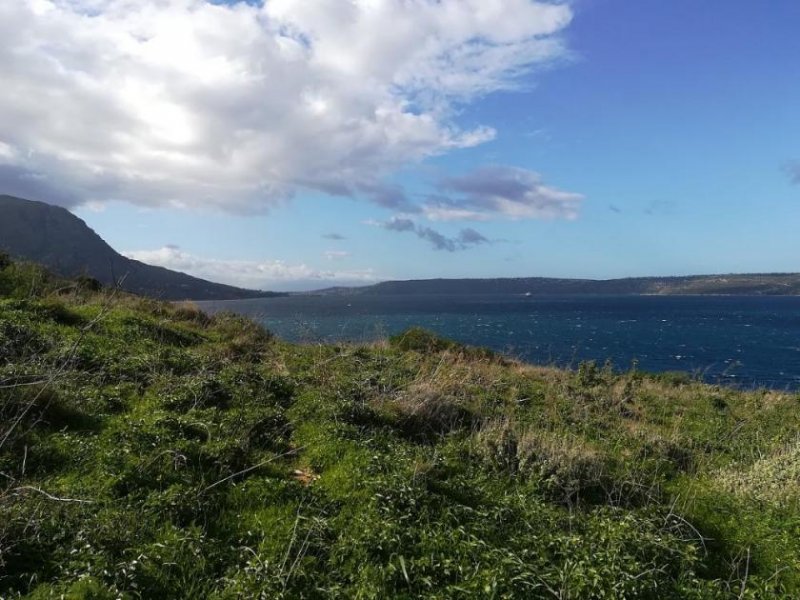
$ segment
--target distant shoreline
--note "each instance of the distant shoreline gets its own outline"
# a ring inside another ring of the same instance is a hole
[[[302,293],[324,295],[467,294],[499,294],[540,296],[561,295],[629,295],[634,296],[657,295],[684,295],[691,296],[714,295],[749,296],[800,296],[800,273],[756,273],[752,274],[730,274],[627,278],[600,280],[533,277],[524,278],[458,279],[438,279],[387,281],[360,287],[333,287]]]

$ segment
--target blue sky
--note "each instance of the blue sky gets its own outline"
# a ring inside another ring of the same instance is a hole
[[[174,0],[170,11],[152,10],[147,18],[107,1],[73,2],[47,13],[6,8],[0,22],[22,21],[33,38],[56,26],[77,32],[56,50],[33,46],[21,54],[0,54],[0,74],[24,91],[63,86],[76,100],[66,108],[72,123],[102,125],[89,138],[55,117],[43,125],[38,109],[0,101],[0,189],[67,205],[115,247],[141,260],[248,287],[300,289],[401,278],[527,276],[610,277],[728,272],[800,271],[800,21],[800,3],[794,1],[586,0],[548,5],[527,0],[443,2],[452,10],[427,2],[363,1],[347,15],[335,2],[287,0],[213,7],[200,1]],[[81,54],[87,36],[96,44],[146,37],[153,46],[162,30],[189,48],[196,33],[204,50],[175,52],[171,64],[161,64],[164,48],[129,47],[112,72],[130,70],[111,99],[98,91],[112,73]],[[283,61],[268,59],[277,30],[295,32]],[[43,54],[82,76],[70,81],[43,73]],[[37,117],[34,139],[19,124]],[[301,119],[293,111],[299,102],[308,106]],[[74,164],[92,165],[83,175]]]

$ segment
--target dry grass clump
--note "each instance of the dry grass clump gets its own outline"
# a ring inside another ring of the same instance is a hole
[[[578,489],[587,483],[601,481],[605,463],[602,453],[595,448],[586,440],[566,432],[552,432],[544,430],[528,430],[522,434],[519,441],[517,454],[520,459],[520,468],[525,469],[537,467],[561,481],[565,488]]]
[[[207,327],[213,322],[213,318],[201,309],[196,303],[189,301],[185,301],[174,304],[174,317],[179,320],[191,322],[199,325],[202,327]]]
[[[735,465],[719,472],[714,481],[721,487],[733,493],[751,497],[763,502],[775,505],[800,504],[800,438],[798,440],[755,462],[748,468],[743,470]]]
[[[230,313],[217,313],[212,319],[209,325],[210,334],[225,341],[216,348],[217,357],[226,360],[256,360],[263,357],[273,339],[273,335],[257,323],[243,317]]]
[[[485,424],[475,436],[478,452],[496,467],[524,477],[535,477],[541,480],[553,500],[567,504],[579,503],[583,499],[590,499],[599,495],[605,497],[609,481],[609,461],[607,456],[593,444],[581,437],[566,431],[559,432],[518,425],[506,419],[498,419]]]
[[[471,427],[474,419],[473,414],[468,406],[468,397],[434,379],[415,382],[399,392],[392,398],[380,398],[373,403],[377,408],[393,417],[408,432],[418,436],[440,435],[467,427]]]
[[[517,393],[502,365],[492,357],[477,353],[464,352],[460,345],[444,346],[431,356],[425,355],[418,365],[415,378],[387,394],[377,390],[371,402],[374,409],[398,422],[408,432],[419,436],[441,435],[460,430],[472,430],[496,408],[502,406]]]

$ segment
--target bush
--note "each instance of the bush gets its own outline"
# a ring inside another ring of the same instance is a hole
[[[41,296],[53,291],[56,283],[60,281],[41,266],[31,263],[9,261],[4,268],[0,268],[0,296],[6,296],[24,298]]]
[[[403,351],[414,351],[426,354],[440,352],[451,348],[455,346],[455,342],[446,339],[439,336],[434,333],[419,327],[413,327],[395,336],[393,336],[388,340],[391,346]]]
[[[75,279],[76,285],[78,289],[82,291],[93,292],[97,292],[101,291],[103,287],[99,280],[96,279],[87,275],[81,275]]]
[[[206,327],[213,321],[211,317],[193,302],[184,301],[174,305],[174,315],[176,319],[183,321],[189,321],[197,324],[202,327]]]
[[[657,380],[671,386],[676,387],[687,385],[698,381],[697,377],[690,373],[682,371],[666,371],[653,375],[652,377]]]
[[[440,336],[421,327],[413,327],[388,339],[390,346],[402,351],[414,351],[423,354],[433,354],[445,351],[453,351],[469,359],[481,360],[482,359],[494,360],[498,357],[493,351],[486,348],[468,346]]]

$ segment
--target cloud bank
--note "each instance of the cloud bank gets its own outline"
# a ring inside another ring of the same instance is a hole
[[[290,284],[306,282],[309,289],[323,287],[329,284],[338,284],[371,283],[377,280],[376,273],[372,269],[343,271],[314,269],[305,264],[290,264],[280,260],[264,261],[229,260],[212,259],[193,255],[174,245],[168,245],[155,250],[128,251],[123,253],[127,257],[149,264],[175,270],[208,280],[253,289],[285,289],[298,287]]]
[[[566,3],[522,0],[276,0],[223,4],[202,0],[17,0],[0,3],[0,82],[0,190],[67,205],[116,199],[142,205],[174,205],[254,212],[290,198],[299,190],[316,190],[332,195],[361,197],[397,212],[418,210],[398,187],[385,184],[383,178],[405,164],[485,142],[495,136],[491,127],[460,128],[452,119],[460,105],[484,94],[513,87],[521,74],[565,58],[560,35],[572,18]],[[463,209],[479,215],[491,209],[512,215],[561,213],[567,199],[542,186],[532,197],[514,187],[486,195],[467,180],[453,179],[444,188],[461,193]]]

